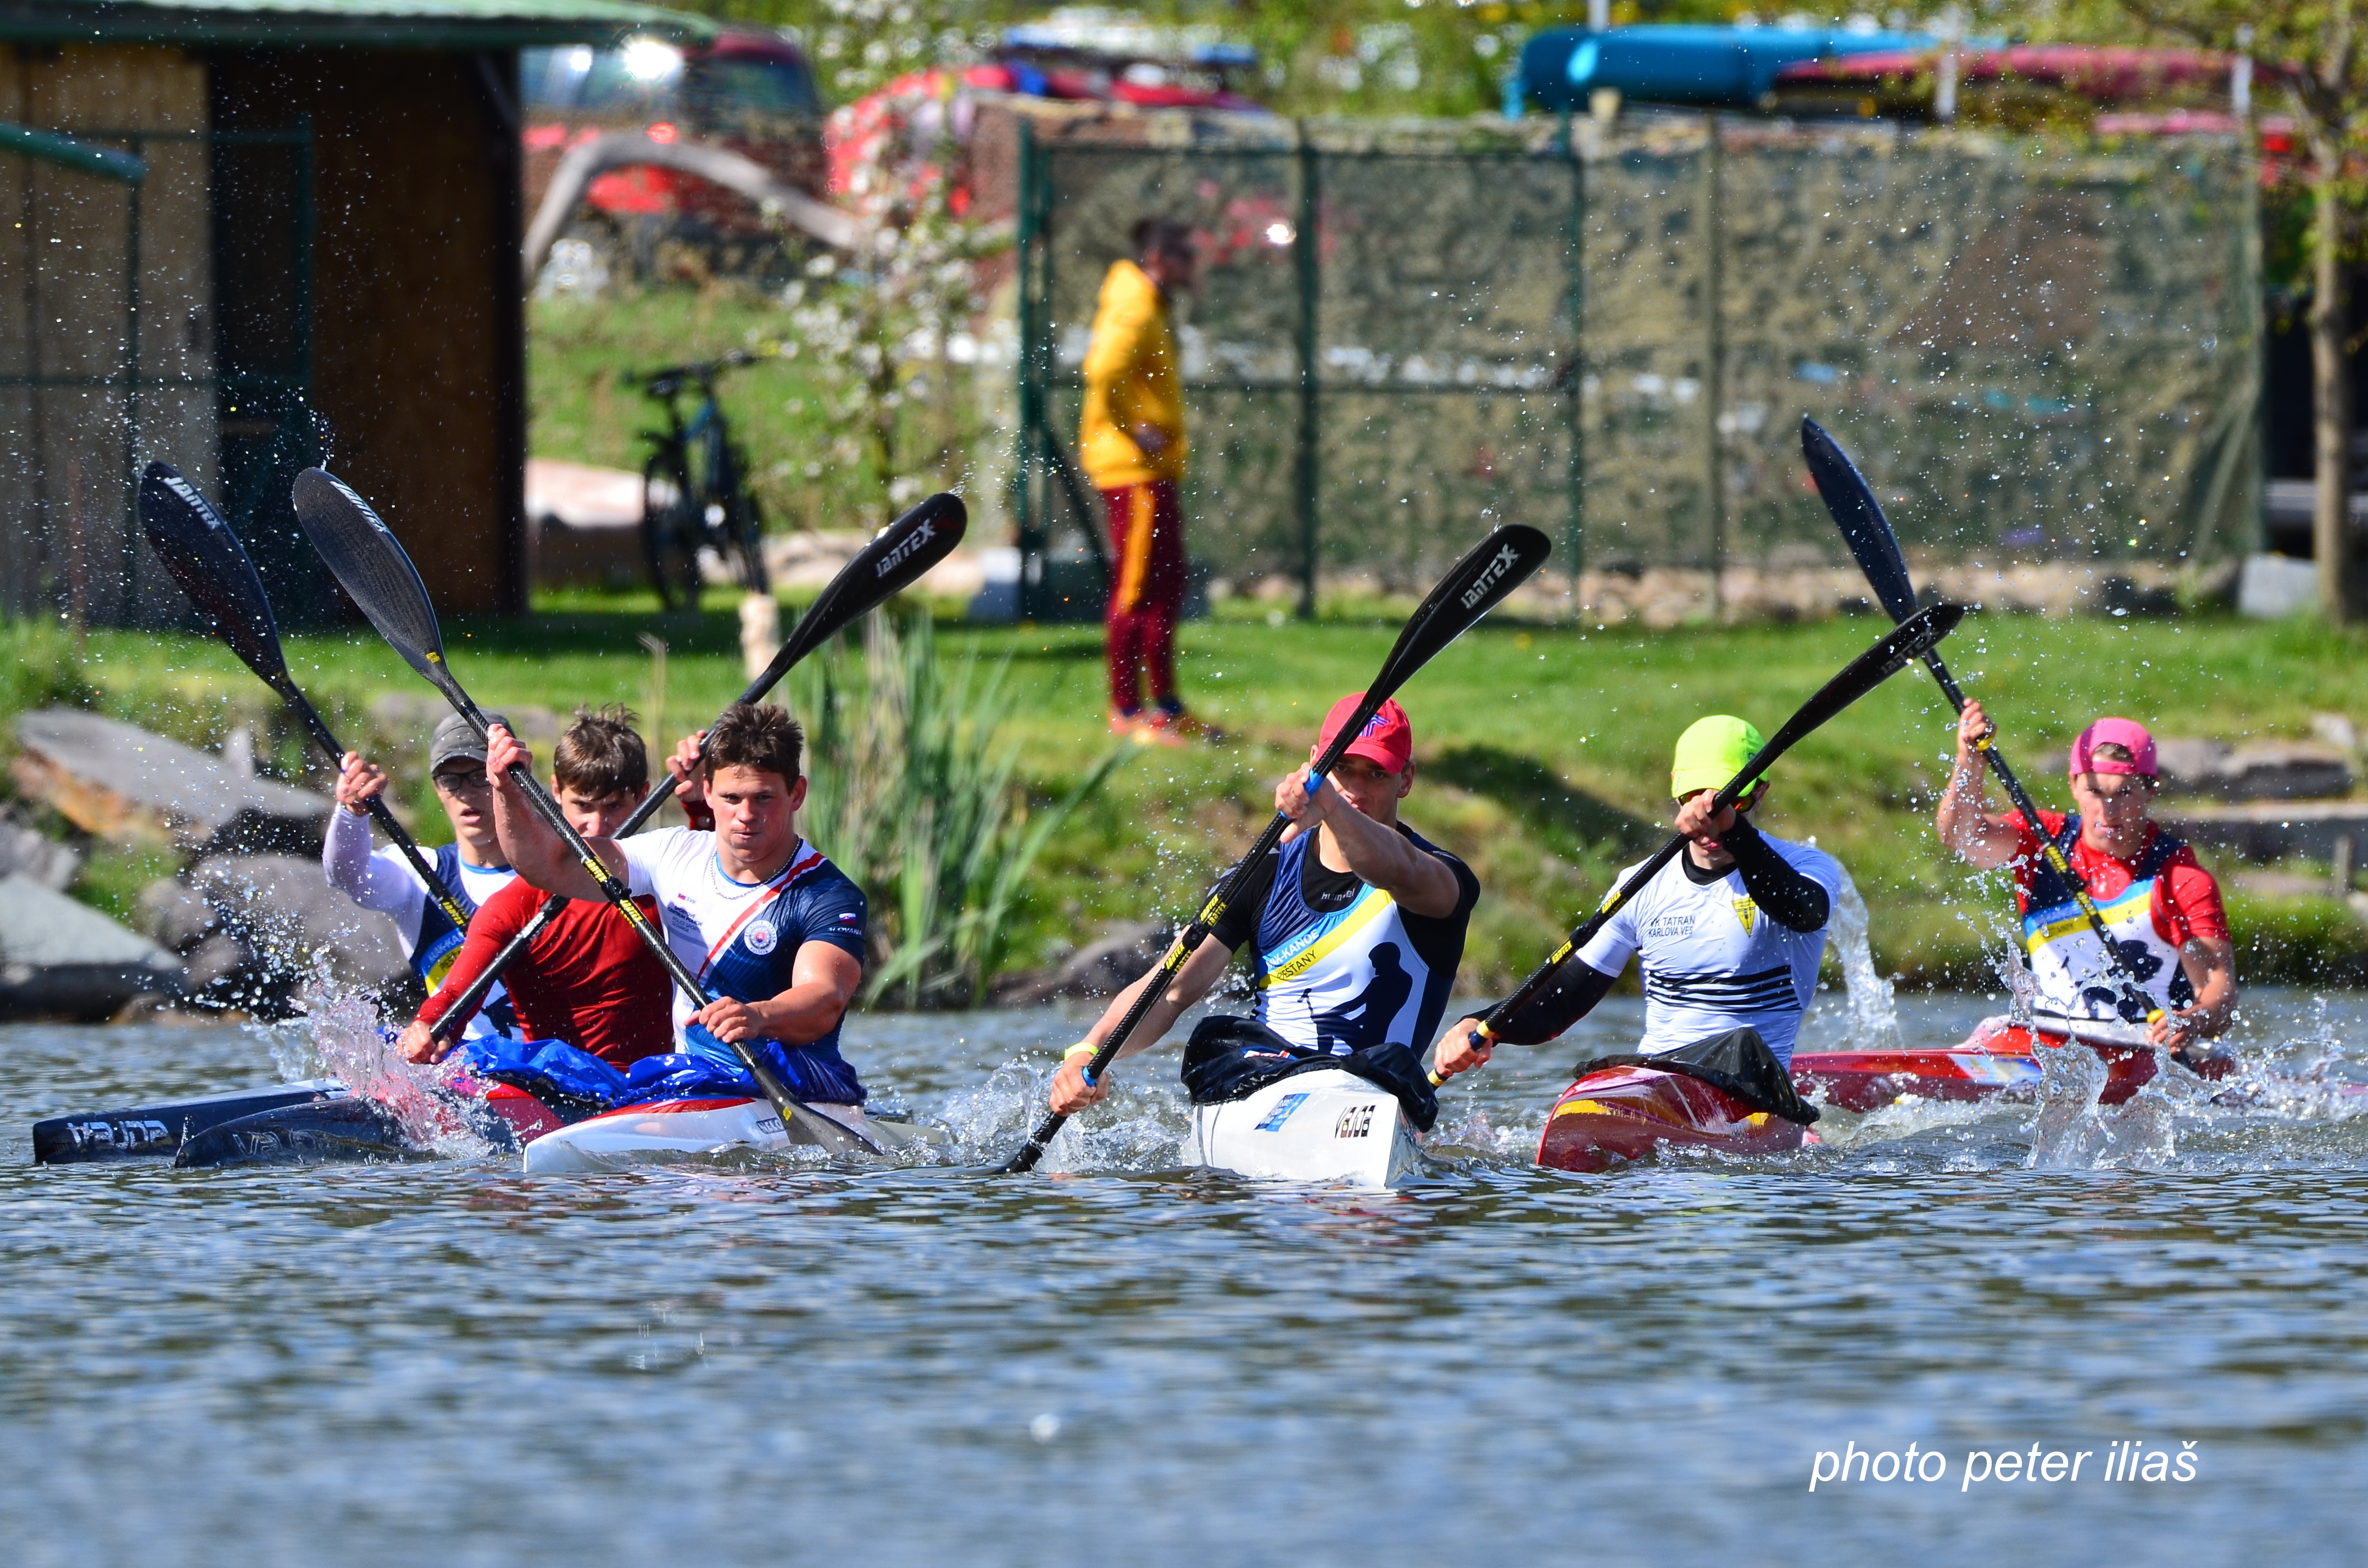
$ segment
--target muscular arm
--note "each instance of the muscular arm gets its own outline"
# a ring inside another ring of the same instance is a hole
[[[1487,1035],[1474,1040],[1478,1023],[1493,1007],[1452,1023],[1435,1044],[1433,1073],[1440,1081],[1488,1062],[1496,1043],[1540,1044],[1557,1037],[1588,1014],[1609,992],[1618,976],[1605,974],[1574,955],[1560,965],[1545,988]]]
[[[1278,787],[1278,807],[1301,823],[1311,811],[1330,832],[1350,870],[1363,881],[1384,892],[1406,913],[1431,918],[1452,915],[1461,897],[1456,877],[1442,859],[1417,847],[1403,835],[1358,811],[1327,779],[1310,800],[1305,790],[1307,772],[1299,769]]]
[[[599,885],[562,838],[530,806],[509,765],[527,761],[527,754],[505,728],[495,725],[491,729],[487,762],[496,834],[507,862],[529,885],[565,897],[598,902],[603,897]],[[631,881],[623,851],[612,838],[588,841],[611,873],[621,881]]]
[[[699,1010],[692,1017],[726,1042],[771,1040],[792,1046],[808,1044],[825,1036],[839,1024],[861,981],[861,964],[851,953],[827,941],[807,941],[800,947],[792,966],[791,988],[767,1000],[746,1003],[721,997]]]
[[[2156,1026],[2156,1033],[2164,1037],[2159,1042],[2181,1047],[2196,1037],[2217,1038],[2231,1021],[2239,993],[2235,975],[2233,942],[2227,938],[2192,937],[2180,949],[2180,965],[2195,993],[2196,1003]],[[2173,1031],[2182,1038],[2175,1040],[2168,1037]]]
[[[2021,838],[2009,818],[1987,812],[1985,759],[1979,745],[1994,732],[1978,702],[1968,702],[1961,716],[1956,754],[1949,784],[1942,792],[1934,824],[1942,840],[1965,861],[1985,871],[2002,869],[2013,861]]]
[[[1733,857],[1748,893],[1761,911],[1788,929],[1804,935],[1823,930],[1830,915],[1830,900],[1825,889],[1775,852],[1748,818],[1739,815],[1735,826],[1721,836],[1722,846]]]
[[[1214,935],[1203,938],[1162,994],[1154,1000],[1139,1025],[1118,1053],[1120,1059],[1137,1054],[1158,1043],[1183,1012],[1205,996],[1228,964],[1233,952]],[[1087,1057],[1081,1053],[1064,1061],[1056,1073],[1049,1099],[1051,1109],[1065,1115],[1099,1101],[1107,1092],[1107,1080],[1088,1085],[1083,1077]],[[1137,999],[1160,973],[1156,968],[1121,992],[1079,1042],[1099,1048],[1110,1036]]]

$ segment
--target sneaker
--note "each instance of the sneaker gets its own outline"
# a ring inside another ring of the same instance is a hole
[[[1133,740],[1148,744],[1150,722],[1141,711],[1130,712],[1113,708],[1109,713],[1109,732],[1115,737]]]
[[[1144,722],[1164,735],[1173,737],[1172,744],[1193,739],[1214,744],[1224,739],[1223,733],[1192,715],[1178,704],[1174,706],[1163,705],[1151,710]]]

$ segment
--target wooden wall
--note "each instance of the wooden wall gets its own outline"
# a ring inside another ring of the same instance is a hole
[[[414,557],[442,611],[518,610],[525,607],[523,324],[518,269],[521,230],[518,135],[504,119],[515,98],[515,56],[318,50],[256,51],[213,59],[213,116],[220,129],[284,130],[309,115],[318,151],[314,401],[335,427],[335,469],[374,504]]]
[[[169,614],[178,597],[137,545],[126,476],[127,400],[120,390],[23,386],[23,380],[121,377],[133,347],[127,264],[132,204],[128,186],[15,153],[0,153],[0,378],[20,384],[0,385],[0,612],[21,616],[80,613],[103,623]],[[150,174],[140,190],[138,374],[173,383],[139,393],[139,458],[164,456],[205,484],[215,476],[214,394],[199,383],[212,371],[213,336],[208,151],[202,142],[149,143]],[[208,123],[205,67],[176,49],[103,46],[0,47],[0,119],[57,131],[202,131]]]

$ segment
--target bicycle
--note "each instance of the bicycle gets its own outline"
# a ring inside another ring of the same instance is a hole
[[[703,583],[701,552],[711,551],[726,565],[745,591],[765,594],[769,588],[762,551],[762,516],[757,500],[747,487],[748,455],[734,437],[716,396],[715,382],[725,370],[752,363],[757,356],[735,350],[717,360],[666,368],[640,377],[642,392],[665,410],[666,428],[640,433],[655,448],[643,467],[643,544],[649,577],[666,610],[698,609]],[[679,401],[689,392],[696,405],[686,419]]]

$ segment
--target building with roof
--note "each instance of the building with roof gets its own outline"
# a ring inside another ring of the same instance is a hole
[[[518,51],[530,46],[704,36],[700,19],[615,0],[0,0],[0,611],[118,623],[169,622],[185,609],[138,536],[131,481],[147,460],[171,461],[222,504],[291,622],[334,619],[339,599],[295,526],[287,494],[294,472],[324,458],[378,506],[418,563],[440,608],[459,612],[518,610],[526,605],[525,387]]]

